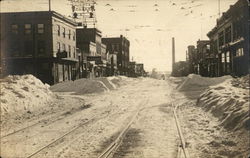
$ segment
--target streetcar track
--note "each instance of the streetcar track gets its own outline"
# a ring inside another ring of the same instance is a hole
[[[175,157],[179,158],[183,158],[181,157],[184,156],[184,158],[188,158],[190,157],[189,155],[189,151],[188,153],[186,142],[184,137],[182,131],[179,121],[177,114],[177,110],[179,106],[178,104],[174,105],[173,98],[176,98],[172,95],[174,94],[172,93],[168,96],[170,96],[170,101],[172,108],[173,113],[175,121],[175,122],[177,129],[180,140],[180,143],[178,143],[177,148],[178,148],[177,151],[177,156]],[[185,99],[183,98],[185,97],[181,98],[179,99]],[[169,86],[171,85],[169,84],[168,84]],[[176,90],[176,88],[173,89]]]
[[[122,142],[123,138],[127,135],[126,134],[137,117],[138,117],[139,113],[145,108],[141,108],[142,105],[147,104],[148,103],[148,99],[147,99],[144,104],[141,104],[141,105],[139,108],[133,116],[132,118],[129,122],[113,142],[97,157],[100,158],[107,158],[109,157],[116,152],[116,151],[119,147]]]
[[[81,127],[95,120],[96,116],[91,117],[88,121],[82,123],[69,131],[65,133],[56,139],[52,141],[46,145],[39,149],[34,152],[25,158],[30,158],[36,155],[45,149],[49,147],[53,144],[57,142],[62,139],[68,135],[72,133]]]
[[[81,110],[85,110],[85,108],[79,107],[79,109],[82,109],[79,111],[77,111],[77,109],[75,109],[76,111],[73,114],[71,109],[71,111],[62,112],[61,114],[48,118],[43,119],[38,121],[38,122],[35,123],[20,129],[16,130],[13,132],[11,132],[3,136],[1,136],[2,139],[13,135],[26,130],[27,129],[28,129],[40,124],[49,125],[61,120],[68,118],[72,116],[77,113],[81,112],[83,111]],[[57,119],[51,121],[50,119],[54,119],[52,118],[57,118]],[[88,103],[86,106],[88,107]],[[66,116],[64,117],[61,116]],[[56,117],[60,117],[58,118]]]

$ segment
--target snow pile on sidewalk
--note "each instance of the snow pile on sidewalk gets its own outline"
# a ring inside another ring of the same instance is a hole
[[[249,77],[245,77],[236,79],[231,79],[227,80],[220,84],[213,86],[212,86],[205,92],[201,95],[198,101],[198,105],[201,106],[206,110],[211,112],[214,116],[218,117],[224,127],[231,130],[245,129],[250,130],[249,107]]]
[[[1,83],[1,91],[0,95],[1,105],[1,115],[9,114],[17,112],[20,113],[27,111],[25,112],[30,112],[39,107],[46,106],[46,103],[52,99],[53,95],[51,91],[49,89],[49,85],[45,84],[44,84],[38,79],[32,75],[22,75],[24,76],[15,75],[13,76],[9,76],[1,80],[0,85]]]
[[[50,87],[51,90],[55,92],[72,92],[80,95],[92,93],[98,93],[112,90],[117,88],[117,86],[119,86],[124,77],[118,77],[109,77],[105,78],[105,77],[93,79],[84,79],[86,78],[76,80],[74,81],[68,81],[60,83],[57,84]]]
[[[198,90],[205,89],[209,87],[210,86],[218,84],[226,80],[231,78],[231,76],[226,76],[214,78],[202,77],[199,75],[194,74],[190,74],[183,83],[179,85],[177,89],[180,91]]]

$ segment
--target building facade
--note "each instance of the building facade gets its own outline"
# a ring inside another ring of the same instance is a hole
[[[187,54],[187,58],[189,73],[199,74],[198,73],[198,57],[197,50],[194,45],[189,45],[188,48]]]
[[[130,52],[129,50],[130,44],[129,40],[127,40],[124,36],[120,35],[120,37],[106,38],[102,38],[102,43],[103,43],[107,46],[107,50],[111,55],[113,52],[117,52],[117,58],[118,74],[123,75],[128,75],[129,71],[129,56]]]
[[[197,52],[198,66],[198,74],[202,76],[207,76],[205,77],[209,76],[208,74],[209,70],[209,66],[207,65],[209,65],[210,47],[210,41],[208,40],[199,40],[198,39],[196,48]]]
[[[80,50],[82,54],[83,58],[83,64],[84,64],[86,68],[84,73],[88,74],[86,76],[86,77],[91,78],[102,76],[104,76],[103,72],[104,70],[103,66],[102,57],[103,50],[105,47],[102,43],[101,38],[102,40],[102,35],[101,31],[96,28],[88,28],[82,27],[84,28],[77,28],[76,33],[76,44],[77,46]]]
[[[230,9],[223,13],[222,17],[218,19],[215,27],[207,34],[210,40],[211,48],[211,54],[214,58],[213,61],[214,69],[211,73],[211,75],[218,76],[228,75],[239,76],[245,75],[250,73],[249,66],[250,61],[249,58],[249,44],[250,46],[249,40],[250,32],[249,34],[250,26],[250,20],[249,15],[250,9],[248,0],[238,0],[234,5],[230,6]]]
[[[53,11],[39,11],[37,12],[21,12],[1,13],[1,59],[2,75],[4,76],[10,74],[32,74],[43,81],[49,84],[52,84],[63,81],[76,79],[78,74],[76,64],[78,61],[76,50],[76,23]]]

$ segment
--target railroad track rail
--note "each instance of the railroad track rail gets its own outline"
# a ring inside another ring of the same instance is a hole
[[[122,142],[123,139],[129,129],[136,119],[139,114],[141,110],[142,110],[144,109],[140,107],[148,102],[148,100],[146,100],[145,103],[141,104],[141,105],[134,115],[133,116],[129,123],[128,123],[115,140],[97,157],[100,158],[107,158],[112,156],[116,151],[119,147]]]
[[[177,114],[177,110],[179,106],[178,104],[176,105],[174,105],[173,98],[174,98],[173,95],[170,95],[171,101],[171,105],[173,109],[173,113],[175,121],[175,122],[177,129],[180,140],[180,144],[178,144],[177,157],[178,158],[190,158],[189,153],[187,149],[187,147],[185,139],[181,128]]]
[[[31,154],[26,157],[26,158],[30,158],[33,157],[41,152],[47,148],[48,148],[57,142],[61,140],[65,137],[71,134],[75,131],[83,126],[88,124],[89,123],[93,121],[98,117],[94,116],[92,117],[88,120],[82,123],[80,123],[80,124],[69,131],[65,133],[49,143],[39,149],[35,151]]]
[[[37,125],[44,124],[49,125],[61,120],[71,117],[72,117],[72,114],[68,115],[64,115],[68,112],[66,111],[67,112],[62,112],[61,114],[53,116],[53,117],[42,119],[37,122],[20,129],[16,130],[5,135],[1,136],[2,139],[13,135],[21,132],[33,127]],[[78,111],[73,113],[73,114],[81,112],[82,110]]]

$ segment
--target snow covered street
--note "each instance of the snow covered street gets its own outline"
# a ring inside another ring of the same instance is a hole
[[[238,150],[236,143],[226,131],[220,129],[218,120],[198,107],[194,106],[195,100],[190,100],[182,93],[175,91],[176,83],[169,80],[159,80],[147,78],[123,78],[122,81],[117,82],[113,79],[113,90],[96,93],[80,95],[70,92],[54,92],[55,98],[48,103],[47,107],[36,110],[20,115],[14,116],[2,121],[1,136],[1,158],[51,157],[56,158],[68,158],[77,157],[96,158],[111,144],[112,144],[132,120],[131,124],[123,135],[120,143],[111,157],[118,158],[124,157],[131,158],[167,158],[165,157],[173,158],[177,157],[178,148],[180,141],[173,114],[173,109],[171,103],[171,98],[176,106],[177,103],[179,107],[177,114],[180,119],[180,123],[183,129],[185,139],[188,145],[187,148],[191,157],[213,157],[219,154],[214,151],[212,156],[208,150],[212,143],[216,143],[215,140],[220,139],[225,144],[229,144],[233,157],[240,153],[234,152],[234,148]],[[222,149],[227,149],[224,145]]]

